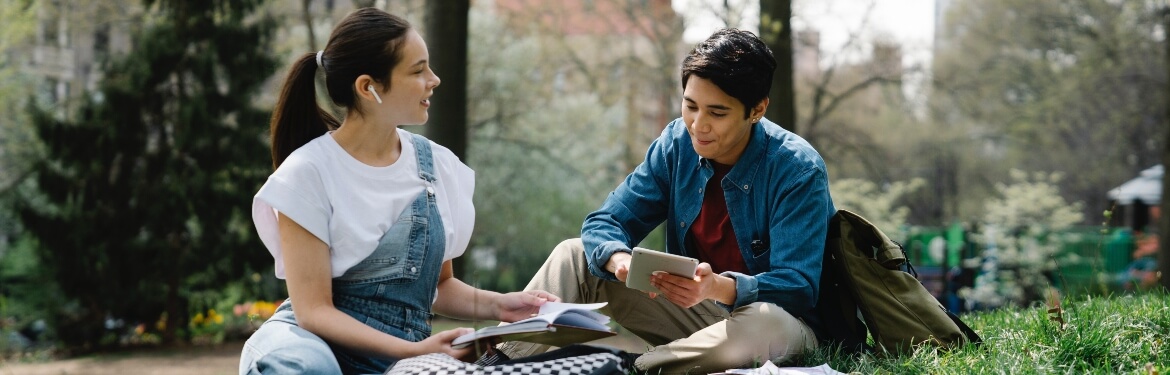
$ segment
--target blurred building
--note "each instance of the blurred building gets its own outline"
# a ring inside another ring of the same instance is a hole
[[[23,72],[33,75],[39,83],[35,89],[36,98],[40,103],[56,110],[57,115],[66,118],[76,109],[81,96],[88,92],[95,92],[102,75],[101,63],[109,56],[128,51],[131,46],[130,36],[143,12],[139,1],[121,0],[43,0],[36,2],[37,8],[35,34],[31,40],[31,45],[17,46],[15,51],[7,51],[21,57],[15,61]]]
[[[1150,232],[1158,225],[1155,218],[1160,208],[1164,170],[1163,165],[1159,164],[1141,171],[1138,176],[1108,191],[1107,196],[1113,204],[1114,216],[1121,219],[1111,221],[1130,228],[1136,232]]]
[[[933,45],[935,49],[947,42],[950,37],[947,31],[947,16],[952,7],[953,0],[935,0],[934,15],[934,38]]]
[[[557,1],[521,0],[494,0],[493,4],[496,12],[516,34],[538,33],[552,52],[560,56],[550,62],[557,64],[552,77],[542,77],[560,92],[590,90],[600,95],[607,104],[626,103],[626,120],[614,129],[625,144],[623,162],[615,167],[618,175],[623,176],[642,160],[646,147],[661,131],[666,123],[679,116],[681,95],[680,66],[683,57],[690,47],[682,44],[683,20],[673,9],[670,0],[573,0]]]
[[[799,30],[794,33],[793,54],[794,52],[794,79],[797,81],[805,80],[805,81],[817,79],[822,75],[820,46],[820,32],[816,30]]]
[[[553,81],[562,90],[576,90],[592,88],[606,95],[619,95],[631,99],[632,111],[642,114],[629,120],[649,122],[656,125],[658,130],[677,115],[677,97],[681,89],[678,85],[679,66],[686,49],[682,44],[682,20],[671,6],[671,0],[569,0],[552,2],[535,0],[494,0],[494,7],[509,27],[519,33],[536,31],[549,38],[564,39],[554,43],[561,46],[564,53],[572,53],[574,62],[561,67]],[[648,80],[659,82],[652,86],[635,83]]]
[[[629,171],[640,161],[649,142],[658,135],[665,124],[679,115],[680,100],[679,67],[681,60],[690,47],[682,42],[683,24],[668,0],[479,0],[474,6],[488,8],[518,35],[537,34],[549,46],[560,48],[549,59],[554,66],[549,77],[534,77],[561,92],[577,90],[595,92],[609,104],[623,106],[626,119],[611,128],[625,144],[624,161],[613,167],[615,171]],[[131,35],[143,26],[147,11],[139,0],[32,0],[37,10],[35,32],[25,44],[4,52],[16,60],[22,72],[33,77],[35,96],[41,107],[55,109],[58,116],[67,119],[78,106],[84,95],[95,95],[102,76],[102,61],[132,49]],[[358,6],[375,6],[403,16],[425,33],[425,0],[389,0],[271,0],[260,11],[262,15],[276,18],[279,24],[273,48],[287,63],[293,56],[323,48],[335,23]],[[278,71],[256,99],[258,106],[265,107],[273,104],[284,74]],[[806,60],[816,61],[816,48],[810,48]],[[814,45],[818,39],[814,33],[809,35]]]

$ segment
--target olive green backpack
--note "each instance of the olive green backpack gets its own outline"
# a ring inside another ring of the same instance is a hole
[[[830,220],[826,243],[819,301],[816,309],[827,337],[821,337],[832,344],[840,344],[845,352],[864,351],[886,353],[906,353],[915,346],[926,344],[944,348],[954,347],[967,343],[979,344],[982,340],[972,329],[947,310],[923,287],[908,260],[902,247],[861,216],[845,210],[839,210]],[[872,335],[872,345],[867,343],[867,332]]]

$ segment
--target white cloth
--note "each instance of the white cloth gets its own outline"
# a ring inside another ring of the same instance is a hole
[[[254,197],[252,211],[253,220],[260,238],[274,258],[276,277],[284,279],[285,273],[276,212],[283,213],[325,243],[330,249],[332,278],[340,276],[374,251],[381,237],[398,217],[428,185],[420,176],[415,148],[409,132],[399,129],[401,156],[391,166],[375,167],[364,164],[347,153],[328,132],[294,151],[269,178]],[[464,164],[448,149],[431,142],[436,180],[434,184],[438,209],[444,226],[446,243],[444,261],[460,256],[468,245],[474,224],[475,214],[472,199],[474,188],[474,172]]]
[[[733,374],[740,375],[847,375],[831,368],[827,363],[816,367],[778,367],[769,360],[758,368],[752,369],[734,369],[719,373],[714,373],[710,375],[729,375]]]

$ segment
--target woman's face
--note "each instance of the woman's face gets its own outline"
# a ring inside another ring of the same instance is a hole
[[[430,101],[434,88],[439,85],[440,79],[431,69],[429,63],[429,54],[426,44],[416,31],[411,30],[406,35],[401,47],[401,60],[391,72],[391,82],[389,92],[379,91],[386,114],[395,125],[421,125],[427,121]]]
[[[728,95],[710,80],[697,76],[690,76],[684,89],[681,113],[691,139],[693,148],[700,156],[725,165],[733,165],[742,154],[749,141],[752,125],[751,119],[743,119],[744,107],[737,99]]]

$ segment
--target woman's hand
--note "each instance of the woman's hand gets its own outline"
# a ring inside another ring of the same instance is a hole
[[[560,301],[559,297],[545,291],[534,290],[534,291],[515,292],[502,294],[496,299],[496,308],[497,320],[504,322],[513,322],[531,317],[535,314],[539,313],[540,306],[549,301],[553,302]]]
[[[476,351],[474,346],[470,346],[460,349],[456,349],[452,347],[452,341],[460,336],[474,332],[474,329],[468,328],[457,328],[436,333],[426,339],[417,343],[418,352],[413,355],[422,355],[434,353],[442,353],[466,362],[474,362]]]

